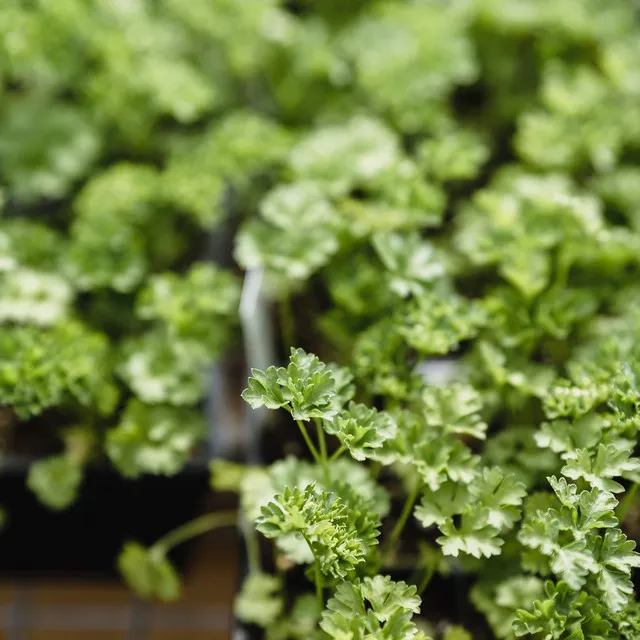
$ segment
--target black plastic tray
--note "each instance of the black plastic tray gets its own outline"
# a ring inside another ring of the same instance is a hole
[[[14,579],[53,577],[101,579],[117,577],[116,560],[123,543],[130,538],[149,545],[172,529],[196,516],[208,485],[208,472],[205,465],[192,465],[173,477],[147,476],[134,480],[125,479],[107,465],[87,469],[77,501],[68,509],[58,512],[46,509],[26,486],[28,463],[8,460],[4,463],[0,477],[0,504],[6,510],[8,518],[0,534],[0,577]],[[183,545],[176,549],[172,558],[179,568],[184,571],[189,545]]]

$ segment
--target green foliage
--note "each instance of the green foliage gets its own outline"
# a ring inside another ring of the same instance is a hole
[[[333,398],[336,391],[336,379],[331,368],[324,364],[314,354],[307,354],[304,350],[292,348],[289,365],[286,369],[271,367],[264,371],[253,369],[247,388],[241,396],[255,409],[264,406],[269,409],[284,408],[291,413],[294,420],[308,421],[313,418],[332,418],[337,412]]]
[[[196,444],[200,441],[205,431],[204,419],[198,412],[188,408],[182,408],[163,405],[146,405],[135,399],[129,402],[118,425],[111,429],[106,436],[105,451],[112,462],[123,476],[134,478],[146,473],[153,474],[173,475],[180,471],[188,460]]]
[[[113,411],[118,395],[112,376],[109,360],[109,345],[105,336],[91,331],[74,320],[46,329],[40,329],[34,326],[15,326],[3,329],[0,333],[0,403],[11,406],[19,417],[24,418],[42,413],[46,408],[76,403],[82,406],[93,407],[101,414],[108,415]]]
[[[364,405],[350,402],[348,407],[331,420],[325,420],[324,427],[326,432],[337,437],[346,448],[354,459],[362,461],[368,458],[375,459],[377,450],[383,447],[384,443],[395,436],[396,426],[391,417],[374,409],[370,409]]]
[[[138,296],[136,311],[141,319],[153,321],[166,327],[169,339],[192,339],[207,346],[213,355],[217,355],[229,342],[229,334],[236,316],[240,294],[239,285],[233,275],[206,263],[196,264],[184,277],[168,273],[151,276]]]
[[[157,553],[154,548],[147,548],[135,542],[127,542],[124,547],[118,559],[118,568],[129,587],[141,598],[156,598],[163,601],[175,601],[181,596],[181,582],[175,570],[163,554]]]
[[[235,275],[202,261],[214,245],[232,250],[241,269],[263,269],[266,295],[280,307],[284,349],[293,348],[288,364],[253,371],[243,397],[253,408],[284,409],[298,425],[284,432],[283,451],[297,451],[301,434],[313,460],[287,458],[265,467],[216,466],[215,486],[238,490],[248,542],[251,522],[274,541],[277,580],[254,567],[237,606],[246,618],[265,626],[268,640],[424,638],[423,627],[443,639],[467,638],[440,610],[428,621],[411,619],[419,604],[411,586],[395,586],[384,576],[407,560],[429,603],[431,575],[458,568],[475,584],[471,598],[500,638],[637,640],[640,616],[630,576],[639,558],[634,549],[640,403],[640,287],[640,217],[637,161],[640,139],[637,6],[627,0],[370,1],[178,0],[13,2],[0,6],[0,414],[9,435],[43,427],[66,443],[64,454],[35,463],[28,483],[49,506],[62,508],[73,499],[84,466],[104,452],[125,475],[179,472],[204,434],[197,412],[205,399],[209,370],[236,336],[239,289]],[[120,566],[141,595],[178,596],[178,582],[161,547],[128,546]],[[288,593],[288,569],[305,564],[316,593]],[[71,424],[95,434],[81,457],[64,435]],[[433,548],[431,555],[416,552],[414,527]],[[437,379],[432,369],[452,362],[453,375]],[[311,351],[340,364],[325,364]]]
[[[31,465],[27,479],[27,485],[43,504],[50,509],[57,511],[65,509],[75,501],[81,484],[83,475],[82,468],[77,462],[65,455],[60,455],[38,460]]]
[[[367,637],[380,638],[398,638],[398,640],[410,640],[416,636],[417,630],[411,619],[413,613],[418,613],[421,600],[414,586],[410,586],[403,582],[393,582],[390,578],[377,575],[372,578],[368,577],[352,583],[344,583],[337,588],[334,596],[327,604],[327,609],[323,614],[320,626],[330,638],[363,638]]]
[[[172,339],[167,333],[159,329],[149,331],[141,336],[130,339],[122,345],[122,355],[117,371],[138,398],[147,403],[164,403],[178,406],[195,405],[205,394],[207,366],[211,361],[206,347],[200,343],[193,340]]]
[[[349,507],[355,507],[344,502],[339,496],[316,490],[314,485],[310,485],[302,492],[297,489],[291,490],[287,488],[272,501],[262,508],[261,516],[256,521],[256,529],[269,538],[277,537],[283,534],[294,533],[300,534],[308,545],[323,574],[339,579],[343,579],[352,574],[356,567],[364,561],[369,548],[377,544],[377,525],[375,518],[365,524]]]
[[[498,555],[504,541],[501,535],[511,529],[519,518],[522,501],[526,493],[524,485],[511,476],[506,476],[497,468],[476,472],[475,478],[467,485],[450,482],[443,484],[435,491],[431,490],[426,492],[415,512],[416,517],[425,528],[436,524],[443,535],[437,539],[445,555],[457,556],[461,552],[477,558]],[[455,523],[454,516],[458,519],[459,524]]]
[[[519,537],[523,545],[538,551],[549,559],[551,571],[557,575],[572,589],[578,592],[584,586],[589,575],[593,574],[596,578],[593,588],[598,596],[612,612],[617,612],[626,606],[633,591],[630,579],[631,568],[640,566],[640,555],[634,551],[635,542],[628,540],[619,528],[614,512],[617,502],[611,493],[598,488],[580,492],[575,485],[570,484],[563,478],[550,477],[549,481],[561,506],[544,510],[539,510],[525,518]]]
[[[280,595],[281,584],[278,578],[265,574],[252,574],[243,583],[241,592],[236,598],[234,605],[234,611],[239,620],[246,623],[256,624],[263,627],[268,627],[274,623],[282,612],[284,604]]]

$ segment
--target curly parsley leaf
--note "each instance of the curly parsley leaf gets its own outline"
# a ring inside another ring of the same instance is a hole
[[[78,494],[82,482],[83,474],[82,466],[64,454],[42,459],[35,462],[30,466],[27,478],[27,486],[47,508],[57,511],[64,510],[74,502]]]
[[[134,478],[146,473],[152,474],[173,475],[182,469],[191,456],[196,445],[202,438],[205,432],[205,421],[198,411],[190,409],[163,405],[147,405],[133,398],[128,404],[118,425],[107,432],[105,447],[106,452],[111,461],[124,476]]]
[[[411,640],[416,637],[417,629],[411,619],[414,613],[418,613],[421,601],[414,586],[409,586],[403,582],[394,582],[387,576],[378,575],[373,577],[366,577],[362,581],[346,582],[338,586],[333,597],[329,601],[320,623],[321,628],[332,638],[357,637],[392,638],[400,640]]]
[[[270,409],[283,408],[287,409],[295,420],[308,421],[313,418],[332,418],[337,412],[335,405],[336,380],[330,367],[322,362],[314,354],[307,354],[304,350],[292,348],[289,365],[285,368],[270,367],[265,371],[254,369],[248,383],[248,387],[242,394],[243,399],[255,409],[264,406]],[[343,378],[340,383],[344,385]]]
[[[341,443],[346,447],[354,459],[361,461],[368,459],[376,459],[379,450],[385,442],[393,438],[396,432],[396,426],[391,416],[384,412],[379,412],[375,409],[371,409],[362,404],[350,402],[347,408],[336,415],[333,419],[324,421],[324,428],[327,433],[337,436]]]
[[[156,553],[153,548],[147,548],[136,542],[131,542],[125,544],[118,558],[118,568],[128,586],[140,597],[146,599],[156,598],[166,602],[178,600],[182,591],[180,578],[167,558],[162,554]]]

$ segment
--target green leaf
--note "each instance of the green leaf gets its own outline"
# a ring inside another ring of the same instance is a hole
[[[6,248],[11,257],[12,267],[18,264],[37,271],[52,272],[58,270],[61,262],[60,258],[66,249],[65,238],[55,230],[47,225],[42,223],[20,218],[13,219],[3,219],[0,232],[3,238],[6,238]],[[4,239],[0,244],[4,247]],[[0,267],[1,272],[5,267]]]
[[[121,360],[116,371],[141,401],[151,404],[163,403],[179,406],[193,405],[205,396],[207,377],[207,369],[212,363],[212,359],[203,345],[193,340],[170,338],[162,329],[154,329],[138,337],[130,338],[123,343]]]
[[[461,627],[457,626],[449,626],[446,631],[443,637],[443,640],[473,640],[471,634]]]
[[[329,200],[317,184],[313,182],[300,181],[289,184],[277,186],[267,194],[260,204],[260,213],[263,219],[278,228],[286,231],[292,227],[301,227],[310,232],[316,227],[339,228],[342,223],[339,215]]]
[[[51,100],[32,92],[26,94],[14,93],[10,100],[4,99],[4,106],[0,125],[4,134],[0,143],[0,154],[3,158],[4,181],[9,185],[9,193],[22,202],[35,202],[42,198],[60,198],[66,195],[77,180],[87,174],[97,158],[101,145],[101,137],[93,121],[95,116],[88,111],[59,100]]]
[[[473,82],[477,72],[477,65],[466,29],[469,13],[460,5],[441,5],[421,4],[399,5],[382,3],[365,12],[345,30],[342,44],[353,67],[358,89],[375,110],[388,113],[391,120],[405,133],[413,133],[438,127],[446,111],[446,102],[454,87]]]
[[[538,447],[543,448],[549,448],[555,452],[563,454],[581,449],[592,449],[596,447],[602,438],[604,425],[604,421],[600,415],[590,413],[572,422],[565,420],[556,420],[550,423],[546,422],[541,425],[539,431],[535,433],[535,440]]]
[[[83,476],[82,467],[65,455],[58,455],[36,461],[30,467],[26,482],[29,488],[45,506],[55,511],[60,511],[69,507],[76,499],[79,492]]]
[[[610,529],[605,532],[600,545],[593,547],[599,566],[597,577],[598,585],[605,603],[614,612],[622,610],[630,601],[633,596],[634,590],[630,577],[631,569],[640,567],[640,555],[635,551],[636,543],[629,539],[618,529]]]
[[[0,334],[0,404],[11,406],[20,419],[40,414],[47,408],[57,406],[81,406],[94,408],[99,414],[108,415],[113,411],[119,395],[113,383],[108,341],[104,335],[91,331],[77,321],[70,320],[45,330],[30,326],[5,328]]]
[[[587,639],[601,640],[610,638],[611,624],[602,617],[602,609],[597,600],[584,593],[576,593],[566,583],[560,582],[556,585],[549,581],[545,585],[545,591],[546,599],[534,601],[532,611],[519,610],[513,628],[516,636],[543,634],[542,637],[559,640],[565,638],[572,640]]]
[[[106,452],[111,461],[124,476],[135,478],[143,474],[173,475],[179,472],[189,460],[196,446],[205,435],[205,420],[198,410],[159,405],[147,405],[134,399],[129,401],[118,425],[107,432],[105,447]]]
[[[435,136],[422,141],[417,150],[417,155],[422,168],[440,182],[459,180],[469,180],[475,178],[490,156],[490,149],[480,132],[470,129],[453,127],[436,131]]]
[[[482,507],[488,509],[488,523],[497,529],[502,531],[512,527],[520,517],[520,507],[527,492],[524,484],[511,475],[506,474],[499,468],[485,468],[475,484],[471,488],[471,493]]]
[[[406,341],[408,345],[416,350],[422,355],[444,355],[456,349],[462,341],[475,337],[480,326],[484,323],[485,315],[479,306],[452,293],[442,293],[431,292],[422,294],[409,302],[399,315],[397,330]]]
[[[308,421],[313,418],[331,419],[336,413],[336,381],[330,367],[322,362],[314,354],[307,354],[304,350],[292,348],[289,365],[286,369],[271,367],[265,372],[254,369],[248,383],[248,387],[242,394],[243,399],[254,408],[265,407],[272,409],[283,407],[287,409],[295,420]],[[341,376],[340,384],[344,387],[344,380]]]
[[[156,598],[165,602],[174,601],[180,598],[182,589],[180,579],[174,568],[164,555],[156,553],[153,548],[146,548],[135,542],[126,542],[118,558],[118,568],[128,586],[140,597],[146,599]]]
[[[357,565],[364,562],[368,551],[367,544],[355,524],[354,514],[349,512],[346,504],[336,495],[316,490],[315,485],[309,485],[303,492],[298,489],[285,488],[284,492],[275,496],[274,500],[262,508],[261,515],[256,522],[256,529],[268,538],[276,538],[289,533],[300,533],[305,539],[324,574],[339,579],[343,579],[352,572]]]
[[[333,196],[345,195],[357,186],[363,187],[371,184],[400,159],[400,148],[399,141],[395,134],[380,121],[368,117],[358,116],[341,125],[329,125],[311,132],[293,148],[289,157],[289,166],[296,178],[314,182],[326,193]]]
[[[489,512],[481,507],[465,513],[461,517],[459,526],[456,526],[452,520],[447,520],[439,527],[442,534],[436,541],[441,545],[444,554],[456,557],[462,552],[477,558],[499,555],[504,541],[497,535],[498,530],[489,524]]]
[[[352,457],[359,461],[367,459],[375,459],[379,456],[378,452],[387,440],[394,438],[396,431],[396,426],[390,415],[384,412],[379,412],[375,409],[371,409],[362,404],[350,402],[347,408],[332,419],[324,421],[324,428],[327,433],[337,436],[340,441],[348,450]]]
[[[532,602],[540,599],[543,595],[543,584],[541,580],[532,576],[521,576],[517,575],[504,580],[496,584],[489,582],[478,582],[471,589],[470,598],[475,607],[485,615],[496,637],[505,640],[513,640],[512,626],[516,619],[516,612],[530,607]]]
[[[403,582],[394,582],[387,576],[377,575],[352,582],[345,582],[339,585],[322,615],[320,626],[329,637],[339,639],[350,637],[355,638],[393,638],[399,640],[411,640],[416,636],[417,628],[411,620],[413,614],[418,613],[421,601],[414,586],[409,586]]]
[[[435,491],[448,479],[456,481],[469,482],[475,477],[475,467],[477,460],[472,456],[471,451],[456,439],[447,440],[435,439],[435,440],[422,442],[418,444],[413,452],[406,457],[405,461],[413,466],[426,485]]]
[[[82,291],[92,291],[98,289],[111,288],[120,293],[132,292],[141,282],[149,269],[147,257],[145,253],[142,233],[130,225],[125,225],[115,216],[103,215],[99,221],[89,218],[77,218],[72,225],[69,249],[64,261],[64,274]]]
[[[20,323],[36,325],[44,327],[52,325],[68,318],[74,295],[73,289],[66,279],[55,273],[47,273],[24,268],[20,268],[10,271],[0,272],[0,323]]]
[[[100,225],[106,218],[115,216],[122,225],[129,225],[150,222],[155,212],[154,205],[158,199],[158,191],[161,185],[158,173],[153,166],[128,162],[120,162],[92,176],[74,200],[74,210],[79,218]]]
[[[425,387],[419,397],[420,409],[427,428],[441,430],[445,433],[472,437],[482,440],[486,438],[487,423],[481,417],[482,403],[481,396],[471,385],[460,383],[456,383],[441,387]]]
[[[632,452],[625,441],[618,444],[599,444],[594,458],[587,449],[568,452],[565,456],[566,464],[562,470],[562,474],[574,480],[582,478],[591,485],[604,491],[609,491],[613,493],[623,492],[624,487],[612,478],[619,477],[626,477],[637,478],[640,471],[640,459],[630,457]]]
[[[439,526],[448,521],[452,516],[462,513],[470,498],[469,490],[464,486],[452,482],[448,482],[440,487],[436,492],[424,492],[421,502],[416,508],[414,514],[422,526],[427,528],[435,524]]]
[[[526,493],[525,486],[513,477],[505,477],[499,468],[476,471],[476,477],[465,484],[447,483],[434,492],[425,492],[419,505],[415,510],[415,516],[425,528],[436,524],[443,535],[436,540],[441,545],[444,554],[456,557],[462,552],[477,558],[498,555],[504,541],[499,534],[513,527],[519,516],[522,500]]]
[[[432,245],[420,238],[416,232],[409,234],[379,233],[373,236],[372,241],[373,246],[378,256],[387,270],[391,291],[404,298],[410,295],[420,295],[424,289],[429,283],[441,279],[445,273],[444,266],[436,254]]]
[[[249,624],[256,624],[262,627],[267,627],[274,623],[283,611],[284,603],[281,594],[281,582],[277,577],[262,573],[251,573],[244,581],[240,592],[236,597],[234,604],[234,613],[240,621]]]
[[[139,293],[136,306],[136,314],[142,319],[162,322],[167,328],[169,335],[182,339],[198,340],[207,346],[210,352],[215,355],[227,347],[230,341],[229,333],[237,317],[240,297],[240,286],[235,276],[208,263],[195,263],[184,277],[171,273],[153,275],[148,279],[143,290]]]
[[[277,297],[288,293],[301,287],[312,275],[329,262],[339,249],[339,243],[335,230],[326,226],[301,226],[296,224],[282,230],[272,227],[261,220],[249,220],[237,235],[235,246],[234,255],[239,264],[247,270],[252,269],[265,268],[269,277],[269,293]]]

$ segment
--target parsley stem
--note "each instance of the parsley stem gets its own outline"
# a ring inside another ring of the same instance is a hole
[[[397,542],[412,511],[413,507],[421,488],[421,483],[416,482],[415,486],[407,497],[401,514],[384,546],[381,556],[381,565],[385,565],[394,549]]]
[[[328,460],[327,449],[324,431],[322,425],[321,420],[317,418],[314,419],[316,425],[317,437],[319,443],[320,455],[322,463],[324,480],[325,484],[328,485],[329,481]]]
[[[281,336],[286,350],[294,346],[295,342],[295,330],[290,298],[287,294],[279,303],[278,307],[280,320]]]
[[[306,427],[301,420],[296,420],[296,424],[297,423],[305,441],[314,459],[317,464],[321,464],[321,459],[319,454],[316,448],[311,440],[307,431]]]
[[[316,595],[318,602],[320,611],[324,610],[323,584],[323,579],[322,574],[320,568],[320,563],[316,558],[315,563],[315,575],[316,591]]]
[[[220,512],[205,514],[173,530],[158,540],[152,547],[151,551],[155,554],[164,555],[174,547],[192,538],[214,529],[233,525],[237,523],[238,515],[236,511],[225,511]]]
[[[623,523],[627,515],[635,500],[639,485],[637,482],[632,484],[628,491],[627,491],[623,500],[621,501],[616,510],[616,515],[619,521]]]
[[[241,521],[241,528],[244,538],[248,564],[250,573],[259,573],[261,570],[260,551],[256,532],[253,528],[251,523],[244,516]]]
[[[320,453],[322,460],[326,462],[327,458],[327,449],[324,431],[320,419],[314,419],[316,426],[317,433],[317,437],[319,442]]]
[[[303,537],[312,553],[314,557],[315,580],[316,592],[319,608],[321,611],[324,609],[323,582],[323,577],[321,571],[320,563],[307,536],[303,534]]]
[[[428,564],[425,570],[425,574],[418,588],[418,595],[421,595],[425,590],[429,584],[434,574],[439,560],[439,556],[435,555]]]
[[[332,455],[329,459],[329,462],[332,462],[341,456],[341,455],[346,449],[345,445],[341,445]]]

